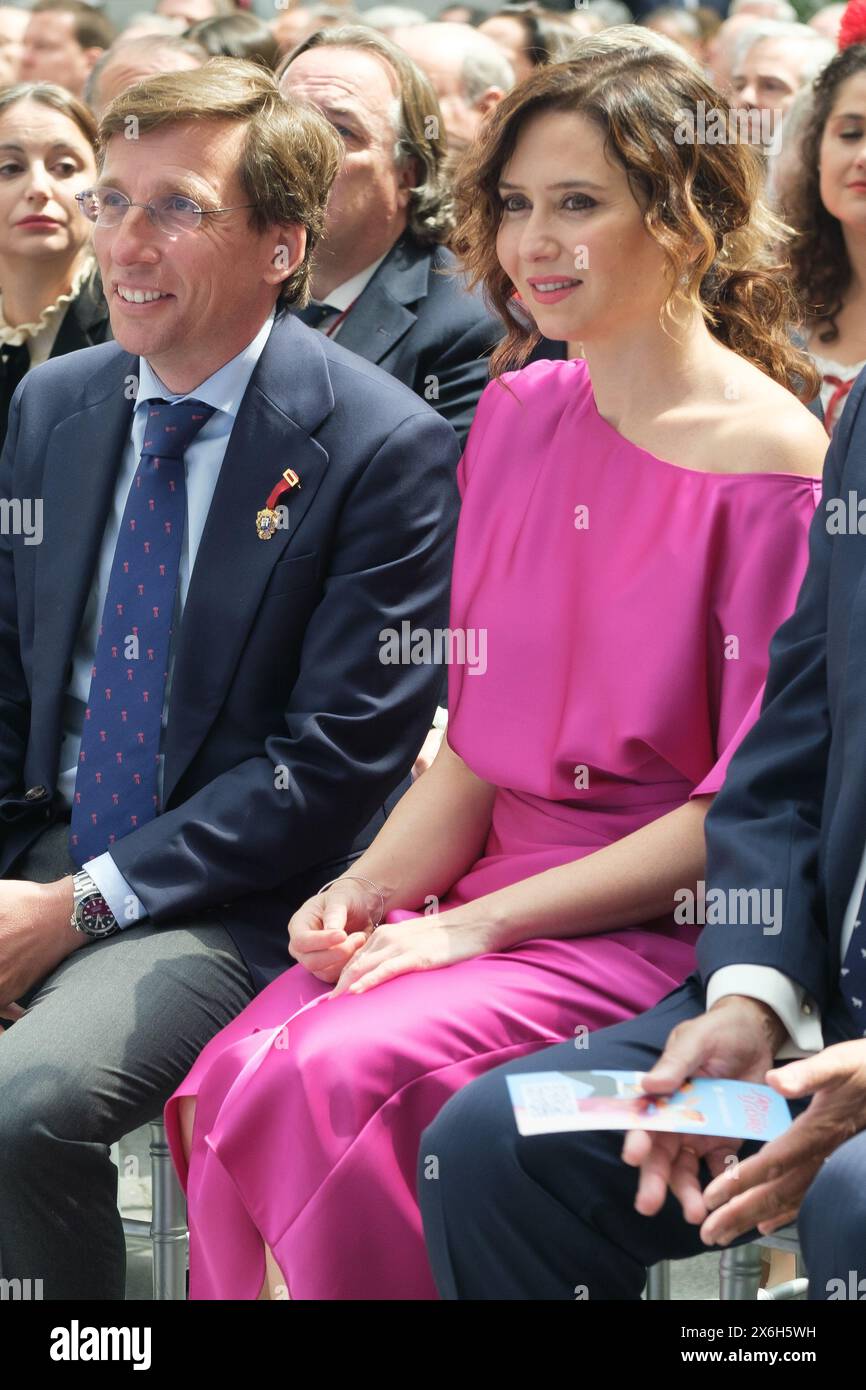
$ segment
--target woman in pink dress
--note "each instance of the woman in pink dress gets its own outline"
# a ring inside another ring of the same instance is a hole
[[[192,1299],[435,1299],[414,1188],[419,1136],[455,1090],[497,1064],[572,1037],[580,1059],[587,1032],[647,1010],[691,972],[697,927],[674,921],[674,894],[703,875],[703,819],[732,752],[757,715],[771,634],[795,606],[827,436],[793,393],[797,374],[814,394],[815,374],[786,337],[789,294],[760,257],[777,232],[759,198],[761,170],[749,146],[677,144],[673,112],[720,99],[681,58],[606,37],[582,41],[589,57],[541,70],[501,101],[463,170],[459,243],[468,270],[485,285],[510,331],[492,366],[524,358],[536,339],[509,307],[515,286],[546,337],[582,341],[586,360],[539,361],[492,381],[481,397],[458,473],[463,500],[453,576],[450,728],[436,758],[348,874],[306,902],[289,923],[292,967],[207,1045],[165,1108],[170,1150],[188,1197]],[[679,311],[674,330],[662,320],[665,303]]]

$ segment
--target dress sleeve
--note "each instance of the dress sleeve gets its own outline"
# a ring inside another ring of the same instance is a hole
[[[489,382],[480,395],[457,470],[457,482],[460,496],[462,501],[476,460],[481,448],[487,423],[494,411],[498,395],[504,388],[499,383],[516,374],[511,372]]]
[[[805,479],[794,495],[769,477],[756,488],[745,511],[728,530],[714,573],[707,631],[707,677],[713,727],[715,760],[689,796],[714,795],[722,786],[731,758],[760,715],[769,663],[769,645],[775,631],[792,614],[808,562],[808,531],[821,497],[821,485],[818,479]]]
[[[500,383],[517,373],[506,373],[488,383],[479,398],[457,470],[457,481],[461,504],[461,514],[458,520],[452,575],[450,629],[461,629],[464,625],[462,610],[463,579],[466,571],[466,559],[474,554],[478,539],[469,533],[472,528],[464,502],[473,477],[478,472],[476,487],[484,488],[485,461],[484,450],[492,447],[486,442],[491,436],[489,430],[491,420],[502,407],[504,388]],[[453,730],[453,722],[463,684],[464,668],[458,663],[450,662],[447,667],[447,706],[449,713],[449,739]]]

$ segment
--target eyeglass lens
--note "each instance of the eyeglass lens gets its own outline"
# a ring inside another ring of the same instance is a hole
[[[181,194],[167,194],[154,199],[145,206],[151,219],[166,231],[191,230],[198,226],[200,219],[200,209],[194,201]],[[103,189],[85,193],[79,200],[83,213],[92,221],[103,227],[117,226],[133,204],[117,190]]]

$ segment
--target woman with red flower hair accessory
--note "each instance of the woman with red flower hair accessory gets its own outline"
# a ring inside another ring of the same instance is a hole
[[[790,251],[793,280],[803,313],[803,331],[810,354],[823,379],[820,393],[828,435],[834,431],[856,377],[866,365],[866,0],[852,0],[846,11],[840,33],[840,52],[814,81],[811,110],[802,136],[800,176],[792,182],[786,202],[785,217],[798,230]]]
[[[838,35],[838,48],[842,51],[852,45],[866,41],[866,0],[850,0],[842,19]]]

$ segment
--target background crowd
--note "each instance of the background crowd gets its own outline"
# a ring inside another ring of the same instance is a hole
[[[452,266],[453,181],[457,163],[487,114],[534,69],[566,57],[576,38],[628,21],[667,38],[691,57],[744,121],[743,128],[765,151],[769,197],[799,233],[791,248],[795,285],[804,315],[803,334],[822,376],[820,399],[828,434],[866,357],[866,335],[858,330],[864,269],[858,203],[818,159],[824,128],[837,84],[864,69],[859,51],[817,93],[812,83],[837,50],[843,4],[796,10],[787,0],[734,0],[730,6],[649,6],[634,17],[621,0],[592,0],[573,8],[517,4],[496,9],[449,5],[434,16],[405,6],[379,5],[357,12],[345,6],[279,5],[271,16],[221,0],[160,0],[153,12],[131,12],[118,27],[104,10],[77,0],[38,0],[32,8],[0,7],[0,73],[7,86],[0,101],[3,146],[19,147],[2,169],[0,231],[1,432],[13,390],[30,365],[106,338],[111,331],[89,245],[90,230],[73,197],[93,179],[95,124],[108,103],[148,75],[193,69],[215,54],[242,58],[276,71],[283,91],[327,105],[336,85],[351,91],[354,125],[342,128],[347,153],[329,207],[327,235],[317,255],[308,322],[410,385],[449,420],[463,443],[487,375],[486,355],[502,336],[502,322],[442,270]],[[30,221],[55,200],[67,213],[61,233],[33,238]],[[581,345],[540,340],[529,359],[579,356]],[[61,160],[49,158],[59,140],[69,148]]]

